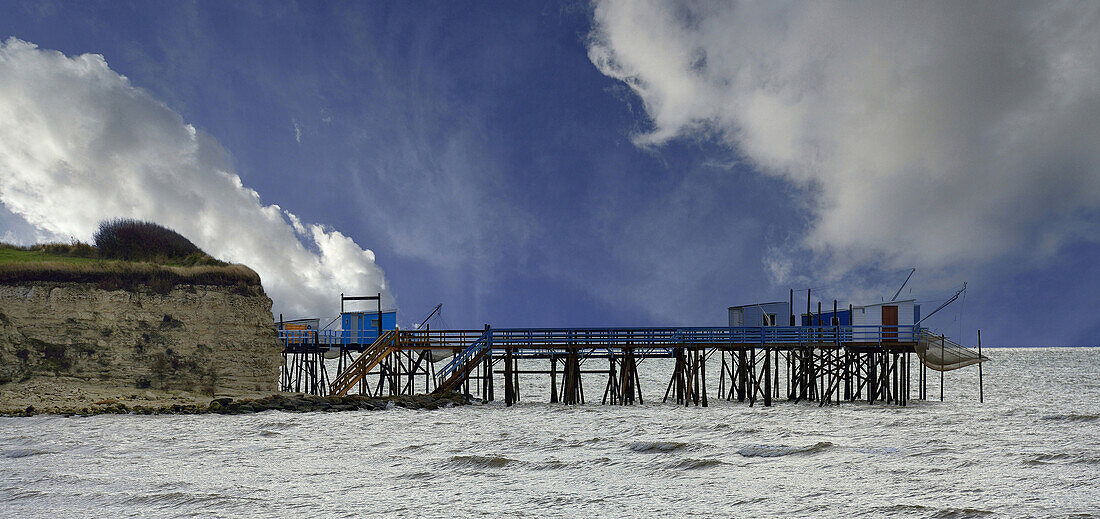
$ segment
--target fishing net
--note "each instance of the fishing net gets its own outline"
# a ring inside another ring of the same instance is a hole
[[[989,358],[979,354],[974,350],[962,346],[942,336],[933,334],[922,329],[916,348],[916,353],[924,365],[931,369],[939,371],[948,371],[957,369],[990,360]]]

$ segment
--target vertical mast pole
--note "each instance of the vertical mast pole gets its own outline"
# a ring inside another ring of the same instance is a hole
[[[979,377],[979,402],[984,404],[984,398],[983,375],[981,357],[981,335],[980,328],[977,332],[978,340],[978,349],[979,361],[978,365]]]

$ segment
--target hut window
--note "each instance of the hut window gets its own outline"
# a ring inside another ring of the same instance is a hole
[[[373,328],[377,328],[379,324],[379,320],[377,319],[372,319],[371,322],[371,327]]]

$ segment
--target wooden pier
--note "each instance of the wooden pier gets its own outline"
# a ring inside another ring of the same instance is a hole
[[[488,326],[481,330],[389,330],[368,344],[345,332],[281,330],[278,335],[284,346],[283,390],[325,395],[370,394],[381,396],[455,390],[492,402],[502,396],[508,406],[521,400],[520,375],[549,376],[550,402],[581,404],[587,402],[583,380],[596,378],[605,381],[598,389],[599,402],[612,405],[644,404],[641,371],[653,359],[670,359],[673,373],[663,389],[662,400],[682,405],[707,406],[709,397],[770,406],[776,400],[816,402],[821,405],[860,401],[906,405],[911,395],[912,360],[919,349],[944,339],[916,326],[833,326],[658,328],[553,328],[495,329]],[[917,359],[918,399],[927,399],[927,368]],[[707,363],[719,363],[716,392],[708,396]],[[339,367],[330,380],[324,362],[326,355],[335,358]],[[504,382],[498,396],[496,384]]]

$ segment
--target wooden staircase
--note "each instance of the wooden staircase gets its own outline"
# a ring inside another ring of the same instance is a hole
[[[469,373],[473,371],[486,355],[491,351],[486,336],[482,336],[461,352],[446,366],[441,371],[435,392],[438,393],[455,389],[460,383],[466,379]]]
[[[343,396],[357,384],[392,352],[396,349],[398,333],[395,329],[386,332],[372,343],[370,347],[364,351],[337,377],[330,383],[330,396]]]
[[[485,356],[489,350],[484,350],[469,359],[462,368],[456,370],[438,385],[435,392],[438,393],[455,389],[463,381],[467,378],[468,371],[472,372]]]

